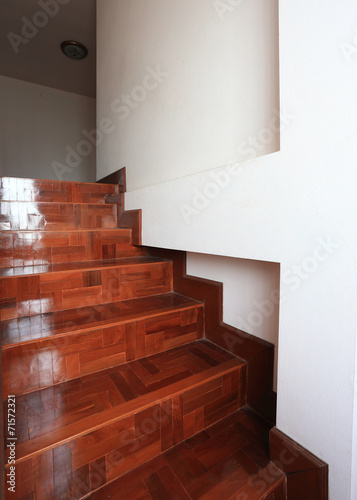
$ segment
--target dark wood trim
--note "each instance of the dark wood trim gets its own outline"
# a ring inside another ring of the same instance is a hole
[[[328,465],[279,430],[275,427],[270,432],[270,454],[271,460],[287,475],[287,500],[328,500]]]
[[[126,167],[124,167],[112,173],[97,181],[96,180],[97,183],[106,184],[110,184],[119,185],[119,193],[125,193],[126,191]]]
[[[132,229],[132,241],[133,245],[142,245],[142,210],[133,210],[127,211],[123,210],[120,214],[119,212],[118,226],[121,228]]]
[[[247,363],[247,385],[246,400],[249,405],[262,415],[267,418],[275,425],[276,409],[276,402],[273,396],[274,348],[272,344],[224,323],[223,318],[223,287],[222,283],[186,275],[186,253],[181,251],[155,248],[149,248],[149,254],[173,261],[173,275],[174,291],[204,303],[205,309],[205,337],[220,346],[236,355]]]
[[[222,283],[187,275],[186,268],[186,252],[175,250],[155,248],[148,248],[150,255],[173,261],[173,284],[175,292],[189,297],[204,303],[205,309],[205,334],[206,338],[239,357],[247,363],[247,385],[246,400],[249,405],[269,420],[275,425],[276,406],[274,398],[270,397],[273,390],[274,356],[274,346],[254,336],[223,323],[223,287]],[[119,227],[132,229],[132,240],[134,245],[142,245],[142,210],[125,211],[123,199],[123,211],[118,211],[119,217]],[[125,178],[125,168],[123,174]]]
[[[142,245],[142,210],[133,210],[125,211],[124,202],[125,204],[124,194],[126,191],[126,166],[96,182],[100,183],[118,184],[120,193],[106,196],[105,202],[111,204],[118,204],[118,227],[132,230],[132,243],[138,246]]]

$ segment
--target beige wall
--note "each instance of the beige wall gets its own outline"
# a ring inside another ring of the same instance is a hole
[[[6,77],[0,76],[0,106],[1,110],[0,127],[0,176],[8,176],[53,179],[73,181],[95,181],[95,163],[96,157],[94,145],[87,149],[82,141],[86,139],[81,130],[91,131],[96,125],[95,99],[42,86],[27,82]]]
[[[229,0],[228,8],[223,10],[216,5],[228,3],[206,0],[98,0],[98,72],[97,99],[98,119],[109,118],[113,123],[114,132],[108,134],[98,150],[97,179],[127,165],[127,188],[132,190],[224,165],[230,160],[243,160],[254,155],[258,156],[279,150],[279,118],[278,57],[278,17],[277,0]],[[272,121],[272,126],[256,140],[256,131]]]

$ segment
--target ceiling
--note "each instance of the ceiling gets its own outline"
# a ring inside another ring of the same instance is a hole
[[[96,97],[96,0],[0,0],[0,28],[1,38],[0,61],[0,75],[18,79],[91,97]],[[60,49],[60,43],[65,40],[75,40],[84,44],[88,49],[88,56],[81,60],[73,60],[65,56]]]

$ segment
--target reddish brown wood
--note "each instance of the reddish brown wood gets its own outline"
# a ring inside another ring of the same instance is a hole
[[[134,245],[142,245],[142,215],[141,210],[131,210],[129,211],[123,211],[120,216],[118,222],[118,226],[121,228],[128,228],[132,230],[132,240]]]
[[[131,231],[126,229],[115,229],[111,230],[97,229],[98,230],[64,231],[33,231],[0,233],[0,268],[46,265],[61,263],[90,261],[94,260],[113,259],[144,255],[146,254],[145,248],[133,247],[131,240]]]
[[[184,431],[183,402],[190,398],[192,388],[203,386],[202,391],[210,392],[211,384],[206,388],[206,380],[220,379],[217,386],[222,388],[216,392],[216,400],[212,401],[211,397],[200,399],[205,417],[202,425],[207,426],[207,422],[212,423],[213,410],[222,406],[223,375],[238,372],[244,374],[245,365],[227,353],[218,366],[212,368],[207,362],[198,374],[189,370],[186,363],[197,358],[197,351],[210,349],[212,345],[204,341],[198,341],[168,352],[157,354],[147,359],[157,369],[155,374],[145,373],[139,374],[132,362],[102,372],[46,389],[17,397],[17,406],[18,410],[17,427],[22,437],[18,437],[17,455],[19,459],[31,456],[64,440],[68,441],[78,433],[83,434],[90,429],[100,428],[114,419],[116,420],[151,407],[153,402],[172,400],[171,405],[173,442],[177,442]],[[235,410],[244,404],[242,382],[239,376],[234,378],[236,386],[231,388],[230,398],[236,405]]]
[[[78,307],[90,306],[169,292],[172,290],[172,282],[170,262],[155,260],[149,257],[140,257],[128,259],[99,261],[91,261],[79,263],[56,264],[45,266],[6,269],[0,270],[0,294],[3,299],[0,303],[0,318],[3,320],[36,315]]]
[[[235,413],[245,402],[248,363],[248,398],[253,399],[270,388],[271,351],[249,335],[237,348],[225,345],[225,350],[201,338],[205,333],[219,344],[222,339],[222,284],[186,275],[185,253],[140,248],[141,240],[141,210],[124,212],[125,173],[123,169],[104,180],[106,184],[92,184],[4,178],[0,179],[0,306],[2,362],[4,396],[16,392],[17,481],[19,498],[82,498],[94,491],[104,491],[108,482],[126,474],[122,487],[128,498],[169,498],[173,490],[182,498],[234,498],[248,487],[248,498],[258,498],[256,488],[250,484],[252,477],[259,484],[271,465],[261,447],[262,427],[252,422],[248,411]],[[260,498],[275,500],[283,498],[284,477],[280,471],[274,482],[267,484]],[[135,486],[130,479],[130,471],[145,463],[135,476]]]
[[[207,429],[206,437],[201,433],[187,440],[102,488],[91,495],[91,500],[108,499],[119,500],[123,498],[138,499],[159,499],[167,498],[188,499],[215,499],[248,500],[252,499],[267,500],[285,500],[285,475],[270,462],[265,450],[255,443],[249,441],[250,436],[245,434],[243,429],[239,432],[234,429],[234,424],[247,417],[244,412],[238,411],[220,423],[221,429],[216,425]],[[252,448],[256,449],[254,454],[250,452]],[[248,419],[255,419],[251,415]]]
[[[271,414],[266,407],[262,407],[261,402],[264,396],[271,393],[273,384],[274,347],[269,343],[223,323],[222,323],[208,334],[207,338],[229,351],[235,354],[246,361],[248,366],[247,371],[247,400],[250,405],[265,415]]]
[[[154,256],[170,259],[173,263],[173,285],[175,291],[204,303],[205,309],[205,335],[208,339],[245,360],[248,364],[247,377],[247,400],[249,404],[263,414],[270,417],[274,421],[275,410],[271,411],[268,397],[272,392],[273,384],[274,346],[254,336],[223,323],[222,303],[222,284],[212,281],[186,275],[186,256],[184,252],[169,250],[149,248],[149,253]]]
[[[97,183],[118,185],[119,191],[119,193],[125,193],[126,191],[126,168],[124,167],[112,173],[97,181]]]
[[[328,465],[276,428],[273,428],[270,432],[270,452],[271,458],[278,468],[286,474],[287,478],[287,496],[288,500],[299,500],[303,498],[307,500],[328,500]]]
[[[105,196],[108,194],[114,194],[118,192],[118,187],[107,184],[81,183],[62,181],[5,177],[0,177],[0,200],[5,201],[49,202],[59,203],[63,202],[74,203],[105,203]]]
[[[109,229],[117,227],[117,210],[115,206],[108,204],[62,203],[40,202],[28,202],[0,201],[0,231],[33,231],[54,230],[59,231],[63,230],[108,228]]]

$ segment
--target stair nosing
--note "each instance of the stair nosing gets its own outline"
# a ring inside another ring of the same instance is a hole
[[[93,186],[94,185],[99,185],[112,186],[116,187],[120,184],[102,183],[96,182],[76,181],[58,180],[52,179],[48,179],[34,178],[26,177],[4,176],[0,176],[0,179],[14,179],[22,181],[28,181],[33,182],[31,181],[48,182],[60,183],[75,184],[79,184],[83,185],[84,184]]]
[[[183,311],[198,307],[203,308],[203,303],[194,299],[172,292],[167,292],[165,293],[156,295],[170,295],[170,294],[183,297],[190,300],[190,303],[177,306],[171,306],[169,310],[158,311],[152,310],[152,311],[139,316],[133,312],[133,316],[125,319],[114,318],[110,320],[104,320],[104,322],[100,322],[94,326],[86,327],[79,327],[73,330],[56,333],[45,337],[23,340],[11,343],[2,343],[0,340],[0,350],[6,350],[11,349],[21,345],[26,345],[41,342],[45,342],[57,338],[61,338],[72,335],[95,331],[94,330],[127,324],[155,317],[163,316],[174,312]],[[122,302],[142,300],[144,298],[140,297],[135,299],[128,299],[124,301],[111,302],[102,304],[99,306],[108,306]],[[54,313],[46,313],[24,318],[34,318],[45,315],[50,315]],[[23,318],[14,318],[16,319],[4,320],[4,322],[11,322]],[[72,310],[62,310],[67,312]]]
[[[11,203],[22,204],[29,203],[34,204],[67,205],[93,205],[102,207],[103,206],[107,206],[112,208],[116,206],[118,204],[114,203],[96,202],[90,202],[68,201],[42,201],[34,200],[36,201],[28,200],[14,200],[0,199],[0,203]]]
[[[117,259],[105,259],[88,261],[61,263],[27,266],[20,266],[0,268],[0,279],[11,279],[25,277],[31,277],[49,274],[55,274],[73,272],[78,272],[95,271],[103,269],[111,269],[121,267],[150,264],[163,263],[171,262],[167,259],[145,255],[143,256],[126,257]],[[57,266],[73,265],[81,263],[87,264],[84,267],[63,269],[58,270],[54,269],[35,272],[26,274],[22,273],[11,275],[1,275],[1,272],[17,269],[18,270],[26,268],[30,269],[33,268]],[[109,262],[110,261],[117,261],[111,265],[106,266],[99,263]],[[133,261],[140,259],[144,262],[122,262],[125,261]],[[96,263],[97,265],[90,267],[89,263]],[[144,259],[150,259],[146,263]]]
[[[87,232],[110,231],[118,231],[116,230],[132,232],[132,229],[130,228],[113,227],[115,228],[97,228],[79,229],[81,228],[75,229],[48,229],[50,230],[41,229],[33,230],[29,229],[21,230],[0,230],[0,235],[3,234],[5,235],[14,233],[18,234],[19,233],[23,234],[24,233],[41,233],[48,234],[55,233],[78,232]]]

